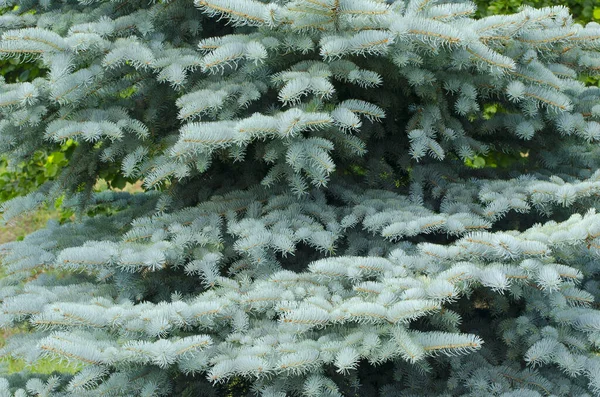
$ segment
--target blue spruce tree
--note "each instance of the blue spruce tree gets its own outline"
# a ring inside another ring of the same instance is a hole
[[[101,1],[3,0],[6,11],[0,18],[0,57],[40,62],[48,73],[29,82],[0,82],[0,151],[17,163],[38,150],[74,141],[73,156],[57,178],[2,206],[4,222],[18,222],[18,215],[59,199],[78,214],[73,222],[53,223],[19,241],[0,246],[4,277],[0,281],[0,327],[27,329],[10,337],[0,353],[33,364],[44,358],[78,364],[76,374],[0,373],[0,396],[362,396],[600,396],[600,195],[600,89],[583,85],[579,77],[600,73],[600,24],[576,25],[565,7],[523,8],[516,14],[475,19],[471,1],[421,0],[215,0]],[[143,183],[143,194],[93,190],[105,170]],[[479,167],[483,161],[499,154],[516,159],[496,167]]]

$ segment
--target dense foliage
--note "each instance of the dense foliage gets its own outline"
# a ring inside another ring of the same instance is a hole
[[[510,14],[518,11],[521,6],[529,6],[537,8],[552,6],[556,5],[556,0],[477,0],[478,11],[481,16],[497,15],[504,14]],[[567,0],[560,3],[568,7],[576,21],[584,24],[593,20],[600,21],[600,6],[596,0]]]
[[[42,71],[37,77],[0,81],[0,151],[14,164],[25,164],[38,151],[66,153],[28,195],[11,199],[1,207],[6,222],[55,200],[81,215],[74,221],[57,222],[16,242],[0,246],[4,276],[0,281],[0,326],[27,330],[11,336],[0,354],[34,364],[48,359],[73,362],[80,372],[46,375],[24,372],[0,377],[0,396],[180,396],[257,394],[263,396],[582,396],[600,395],[600,278],[600,200],[600,89],[584,84],[580,78],[600,72],[600,24],[576,25],[565,7],[525,8],[514,14],[475,18],[476,4],[466,1],[295,0],[291,1],[217,0],[33,2],[15,0],[0,18],[0,53],[3,58],[38,64]],[[141,178],[145,192],[94,191],[99,179],[109,179],[112,188]],[[481,167],[484,159],[493,159],[494,167]]]
[[[42,151],[38,150],[21,163],[8,165],[5,157],[0,158],[0,202],[32,192],[42,183],[56,175],[56,166],[61,167],[66,164],[66,158],[59,154],[70,147],[64,145],[60,149],[48,153],[48,149]],[[530,6],[538,8],[555,5],[555,0],[531,0],[527,1],[519,0],[478,0],[476,15],[483,16],[516,13],[521,6]],[[44,73],[43,65],[35,62],[20,62],[14,59],[8,58],[0,61],[0,73],[8,82],[29,81]],[[561,3],[569,8],[576,21],[584,24],[591,21],[600,21],[600,7],[595,0],[573,0]],[[521,159],[501,152],[493,151],[483,156],[479,155],[466,160],[466,164],[478,168],[485,166],[507,166]],[[108,172],[103,179],[112,187],[122,188],[127,180],[117,172]],[[498,110],[494,104],[484,104],[484,111],[488,111],[492,116]],[[586,76],[586,82],[596,85],[600,82],[592,76]]]

